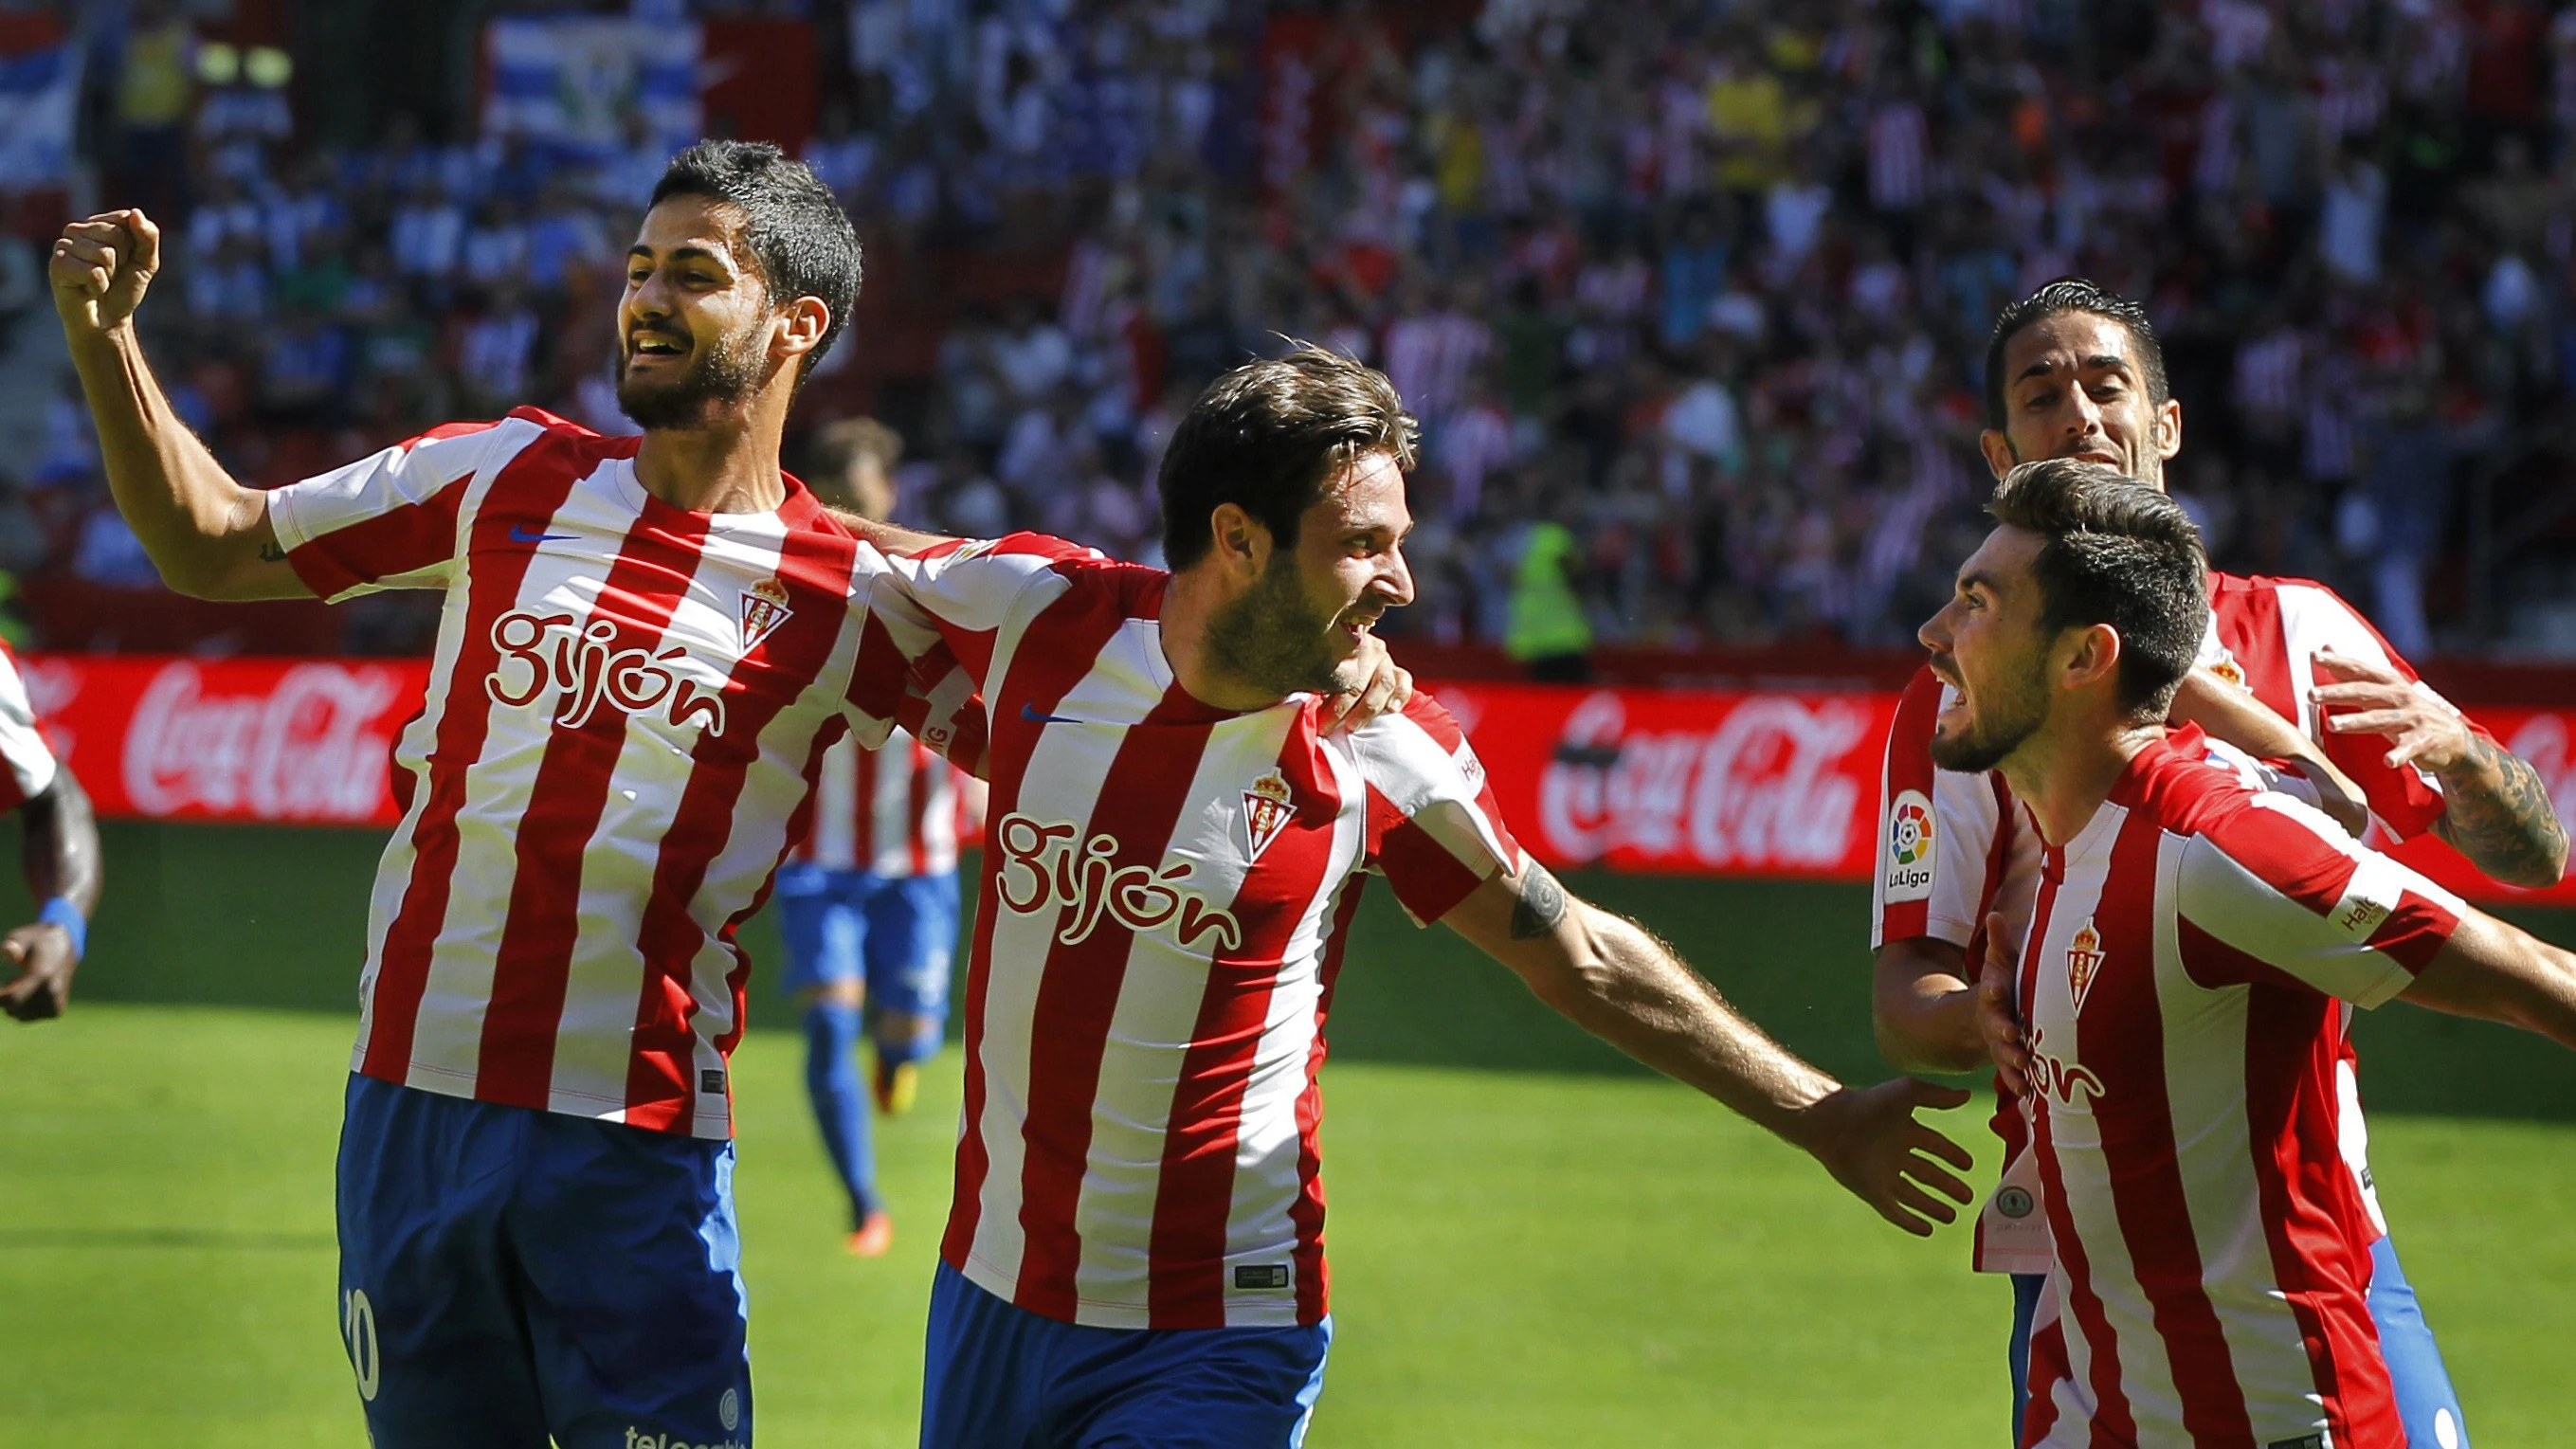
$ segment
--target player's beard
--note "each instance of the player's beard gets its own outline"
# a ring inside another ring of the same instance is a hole
[[[1961,734],[1945,736],[1936,731],[1928,750],[1936,766],[1956,772],[1981,773],[1997,767],[2045,724],[2049,704],[2045,676],[2045,653],[2032,657],[2028,668],[1999,671],[1999,678],[1980,686],[1972,703],[1970,728]],[[1946,672],[1952,677],[1960,677],[1954,660]]]
[[[1281,696],[1302,691],[1330,693],[1343,689],[1343,662],[1334,657],[1332,634],[1338,615],[1315,610],[1305,596],[1295,559],[1284,552],[1275,553],[1249,591],[1215,611],[1208,624],[1206,643],[1210,662],[1219,673]]]
[[[758,387],[761,358],[758,340],[760,324],[756,321],[698,351],[683,374],[659,385],[639,386],[630,376],[631,350],[620,352],[617,365],[617,398],[622,413],[645,430],[705,428],[719,412],[746,401]]]

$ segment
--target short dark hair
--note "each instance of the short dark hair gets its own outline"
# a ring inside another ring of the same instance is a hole
[[[740,213],[747,242],[773,307],[809,294],[825,302],[830,317],[820,342],[800,360],[800,380],[821,360],[848,323],[861,283],[861,248],[853,226],[836,197],[807,166],[771,143],[704,139],[674,156],[651,194],[648,207],[675,196],[701,196],[729,205]]]
[[[1175,571],[1193,565],[1211,549],[1213,509],[1231,501],[1266,526],[1280,549],[1295,545],[1300,517],[1352,463],[1370,454],[1385,453],[1404,471],[1413,467],[1418,427],[1386,375],[1342,354],[1299,342],[1283,358],[1248,363],[1221,376],[1202,392],[1177,427],[1159,468],[1165,560]]]
[[[2160,722],[2168,713],[2175,690],[2193,665],[2208,628],[2207,567],[2202,539],[2184,508],[2161,491],[2100,464],[2069,459],[2051,459],[2018,464],[1999,483],[1986,509],[1998,522],[2041,535],[2044,543],[2032,567],[2039,588],[2043,631],[2108,624],[2121,638],[2117,699],[2135,720]]]
[[[2055,279],[2001,312],[1993,327],[1985,361],[1985,398],[1988,426],[2000,432],[2008,426],[2007,381],[2003,376],[2007,344],[2019,331],[2054,316],[2078,312],[2092,314],[2120,324],[2128,331],[2151,403],[2160,408],[2171,396],[2161,345],[2153,325],[2141,305],[2107,291],[2085,278],[2068,276]]]

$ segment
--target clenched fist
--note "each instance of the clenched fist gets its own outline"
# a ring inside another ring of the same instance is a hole
[[[139,305],[159,265],[160,232],[155,224],[138,209],[128,209],[100,214],[70,224],[55,244],[49,260],[49,279],[58,311],[69,332],[107,332],[125,323]]]

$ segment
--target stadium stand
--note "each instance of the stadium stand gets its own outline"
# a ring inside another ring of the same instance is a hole
[[[1959,0],[1577,6],[1557,0],[1307,6],[1211,0],[903,0],[633,10],[633,25],[744,17],[809,28],[820,100],[800,149],[847,200],[871,251],[857,335],[808,393],[806,423],[872,410],[906,433],[905,519],[978,535],[1028,525],[1150,557],[1158,448],[1193,389],[1230,361],[1297,335],[1351,350],[1390,370],[1427,426],[1414,553],[1424,598],[1399,628],[1443,644],[1500,641],[1516,562],[1539,523],[1574,531],[1574,581],[1603,649],[1902,644],[1975,537],[1984,327],[2003,300],[2069,271],[2152,301],[2195,440],[2176,482],[2228,568],[2323,577],[2347,589],[2413,654],[2443,645],[2576,655],[2576,608],[2550,553],[2568,517],[2576,15],[2517,0]],[[606,373],[616,260],[665,147],[636,109],[621,146],[575,158],[451,114],[431,126],[388,112],[360,146],[307,136],[280,86],[204,63],[228,6],[59,7],[89,62],[82,195],[159,205],[180,245],[153,342],[190,418],[245,477],[281,483],[437,420],[530,400],[603,429],[622,429]],[[0,566],[19,576],[42,643],[417,651],[428,616],[399,599],[324,625],[190,627],[125,596],[151,579],[103,493],[44,311],[33,240],[0,248]],[[60,208],[19,205],[13,232],[48,237]],[[510,4],[501,14],[562,20],[583,6]]]

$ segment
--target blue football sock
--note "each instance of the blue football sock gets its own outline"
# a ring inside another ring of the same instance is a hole
[[[859,1008],[829,1001],[812,1004],[805,1013],[806,1077],[809,1097],[829,1155],[850,1196],[853,1230],[878,1208],[868,1110],[858,1073],[855,1050],[860,1031]]]

